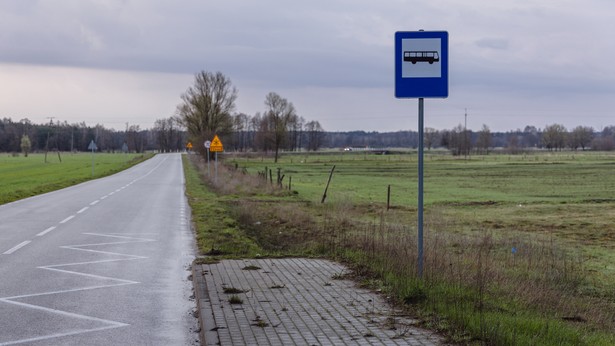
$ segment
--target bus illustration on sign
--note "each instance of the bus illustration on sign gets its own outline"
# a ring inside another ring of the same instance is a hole
[[[418,62],[427,62],[431,64],[440,60],[439,55],[437,51],[404,51],[403,61],[408,62],[412,62],[410,63],[415,64]]]

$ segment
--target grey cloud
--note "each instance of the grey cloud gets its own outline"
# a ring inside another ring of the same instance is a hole
[[[487,48],[499,50],[504,50],[508,48],[509,46],[509,40],[501,38],[482,38],[484,39],[477,40],[476,43],[477,46],[483,48]]]

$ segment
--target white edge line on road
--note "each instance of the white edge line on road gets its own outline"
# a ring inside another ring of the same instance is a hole
[[[85,207],[83,208],[76,213],[79,214],[85,212],[88,208],[89,210],[89,207]]]
[[[100,200],[96,200],[92,202],[91,201],[90,206],[93,206],[100,202]]]
[[[75,217],[75,215],[72,215],[59,222],[61,224],[63,224],[69,221]]]
[[[107,198],[109,196],[104,196],[99,199],[102,200],[103,200]]]
[[[53,226],[51,227],[50,227],[43,231],[37,234],[38,237],[43,236],[48,233],[55,229],[57,227]]]
[[[28,240],[26,241],[25,241],[4,252],[3,254],[5,255],[9,255],[13,253],[23,247],[27,245],[32,241]]]

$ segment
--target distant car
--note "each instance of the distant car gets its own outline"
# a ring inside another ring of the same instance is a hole
[[[344,151],[352,151],[352,148],[351,147],[348,147],[344,148]]]

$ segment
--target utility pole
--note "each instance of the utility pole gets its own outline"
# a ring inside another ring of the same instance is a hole
[[[468,160],[467,159],[467,157],[469,150],[468,138],[467,127],[467,108],[465,108],[464,119],[464,159]]]

